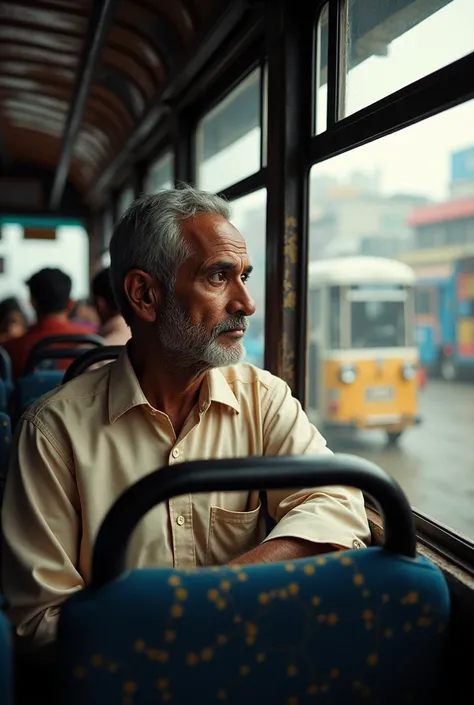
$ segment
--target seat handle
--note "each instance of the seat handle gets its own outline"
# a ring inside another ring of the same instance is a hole
[[[126,570],[126,555],[130,539],[135,528],[144,515],[157,505],[174,497],[185,494],[221,491],[249,491],[274,490],[288,488],[307,488],[332,485],[339,485],[358,488],[375,502],[383,518],[385,538],[384,549],[390,552],[411,558],[416,556],[416,538],[414,517],[407,499],[398,483],[377,465],[359,457],[347,454],[325,455],[272,456],[191,461],[153,471],[126,489],[113,505],[102,522],[94,545],[92,563],[92,587],[100,587],[119,577]]]
[[[69,366],[65,373],[63,384],[67,382],[86,371],[91,365],[108,360],[115,360],[121,353],[125,346],[123,345],[112,346],[104,345],[104,346],[91,349],[81,353]]]

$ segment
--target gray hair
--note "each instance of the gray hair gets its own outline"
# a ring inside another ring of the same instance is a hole
[[[126,274],[133,269],[140,269],[157,278],[158,282],[169,292],[173,288],[177,270],[192,253],[189,247],[182,238],[180,227],[181,222],[201,214],[214,213],[228,219],[230,215],[230,206],[225,200],[214,194],[183,184],[179,188],[163,191],[155,195],[147,194],[134,201],[121,217],[114,230],[110,244],[110,274],[115,297],[120,311],[129,325],[132,318],[132,311],[123,287]]]

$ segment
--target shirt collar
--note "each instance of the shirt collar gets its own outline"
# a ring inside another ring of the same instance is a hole
[[[126,345],[115,362],[111,364],[109,383],[108,398],[109,422],[113,423],[121,416],[134,407],[143,405],[151,407],[141,387],[131,364],[128,354],[128,345]],[[240,414],[240,405],[223,374],[220,369],[216,368],[207,372],[199,395],[199,411],[204,414],[214,401]]]

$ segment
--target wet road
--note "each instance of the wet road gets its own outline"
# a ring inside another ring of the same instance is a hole
[[[420,413],[423,420],[420,426],[407,430],[401,438],[398,447],[387,448],[384,433],[372,431],[337,438],[333,435],[327,437],[328,444],[334,451],[351,453],[365,457],[375,462],[397,479],[414,507],[474,541],[474,383],[447,383],[435,380],[428,380],[427,387],[419,393]]]

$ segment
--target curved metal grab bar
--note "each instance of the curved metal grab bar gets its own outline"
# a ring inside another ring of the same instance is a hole
[[[104,346],[85,351],[70,364],[65,374],[63,383],[65,383],[84,372],[92,365],[103,361],[116,359],[125,346],[108,346],[104,345]]]
[[[340,485],[358,488],[373,499],[379,507],[383,518],[385,533],[385,550],[408,557],[416,557],[416,539],[414,518],[408,500],[396,481],[375,464],[356,456],[344,454],[337,454],[333,456],[273,456],[193,461],[156,470],[147,475],[123,492],[108,512],[99,530],[94,546],[92,564],[92,587],[99,587],[117,578],[125,571],[127,548],[134,529],[145,514],[160,503],[183,494],[217,491],[248,491],[252,490],[314,487],[330,485]]]

